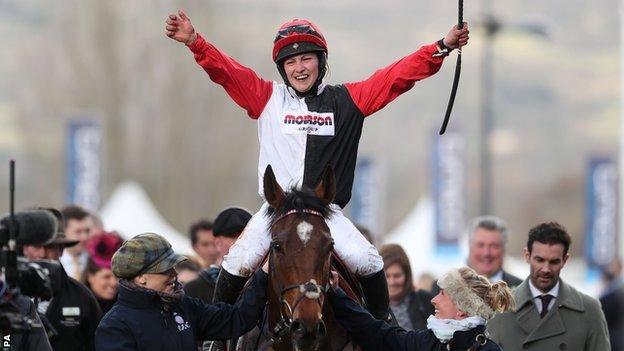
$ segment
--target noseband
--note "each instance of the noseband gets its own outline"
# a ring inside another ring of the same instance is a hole
[[[322,310],[321,300],[321,296],[327,293],[330,288],[329,281],[325,286],[321,286],[313,279],[303,283],[295,284],[284,286],[280,282],[276,280],[280,293],[279,297],[280,311],[280,319],[276,325],[269,340],[270,344],[281,339],[290,328],[292,323],[293,313],[304,298],[317,301],[318,305]],[[270,231],[280,221],[290,215],[303,213],[320,217],[324,220],[325,218],[320,212],[309,209],[303,209],[301,210],[293,209],[276,218],[271,225]],[[294,289],[299,289],[300,295],[291,307],[284,297],[285,293]],[[275,277],[275,267],[270,259],[269,270],[271,275]],[[272,253],[278,246],[273,240],[270,247]]]

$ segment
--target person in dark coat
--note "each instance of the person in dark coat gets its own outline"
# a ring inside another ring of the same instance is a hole
[[[602,277],[605,287],[603,292],[599,299],[606,321],[608,328],[610,342],[612,351],[624,351],[624,281],[621,276],[622,268],[622,264],[619,259],[615,259],[610,263],[602,268]]]
[[[0,315],[6,317],[19,315],[20,319],[26,317],[31,323],[19,323],[20,327],[16,329],[6,330],[2,330],[2,351],[52,351],[46,332],[45,328],[33,302],[29,297],[19,294],[15,295],[9,292],[7,285],[3,280],[0,280]],[[17,323],[18,319],[13,321]]]
[[[409,260],[405,252],[401,246],[396,244],[385,244],[378,250],[383,259],[385,272],[388,283],[390,306],[399,326],[406,330],[414,330],[425,329],[427,324],[427,318],[434,313],[434,308],[430,301],[433,297],[430,293],[423,290],[417,290],[414,288],[412,272]]]
[[[46,332],[53,350],[94,350],[94,340],[95,330],[102,316],[102,312],[94,296],[88,288],[68,275],[59,260],[65,248],[76,246],[79,241],[66,238],[64,230],[64,220],[60,211],[52,208],[45,208],[54,214],[59,224],[57,232],[52,240],[41,245],[23,245],[22,250],[25,257],[32,262],[36,263],[48,270],[53,293],[51,300],[37,300],[37,310],[48,323]]]
[[[207,268],[199,272],[199,277],[191,281],[184,286],[185,293],[192,297],[196,297],[207,303],[213,302],[213,295],[217,279],[221,269],[220,265],[224,256],[228,254],[229,249],[243,231],[252,216],[250,212],[242,208],[236,207],[230,207],[220,212],[216,218],[212,229],[212,233],[218,253],[217,264],[212,264]]]
[[[169,242],[161,236],[153,233],[145,233],[126,241],[113,257],[112,262],[113,273],[120,278],[118,301],[102,320],[96,332],[96,351],[143,350],[197,350],[197,341],[207,339],[226,339],[238,337],[254,327],[260,316],[266,300],[266,288],[268,276],[262,269],[254,274],[250,286],[235,305],[221,304],[205,304],[201,300],[185,296],[181,286],[177,281],[175,265],[185,260],[185,257],[174,253]]]
[[[492,340],[488,339],[485,330],[486,321],[497,313],[511,309],[514,304],[511,292],[504,282],[492,284],[483,276],[479,275],[468,266],[448,272],[438,283],[441,288],[440,293],[431,301],[435,308],[435,314],[427,318],[427,330],[406,331],[399,327],[394,327],[383,321],[376,319],[361,306],[350,298],[339,288],[334,288],[329,300],[338,321],[349,333],[355,342],[365,350],[379,350],[390,351],[399,350],[438,351],[444,350],[497,351],[502,350]],[[337,286],[336,279],[332,279],[332,286]]]

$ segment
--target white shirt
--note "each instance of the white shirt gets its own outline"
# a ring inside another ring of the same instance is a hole
[[[533,300],[539,313],[542,311],[542,301],[539,297],[545,294],[538,289],[533,285],[529,278],[529,285],[533,298]],[[549,291],[546,294],[555,297],[552,299],[546,309],[549,310],[553,307],[558,296],[559,288],[560,285],[558,281],[555,286]]]
[[[499,282],[503,280],[503,271],[502,269],[498,271],[495,274],[490,277],[488,277],[488,279],[492,284],[495,283]]]
[[[78,262],[81,267],[75,267],[72,255],[66,250],[65,250],[59,260],[68,275],[73,278],[80,277],[80,276],[86,267],[89,256],[86,251],[81,252],[78,258]]]

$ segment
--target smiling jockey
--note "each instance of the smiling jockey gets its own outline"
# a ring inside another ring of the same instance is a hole
[[[181,11],[168,16],[166,30],[167,36],[187,45],[193,53],[197,62],[208,74],[211,80],[223,87],[231,98],[258,122],[260,149],[258,169],[260,196],[265,168],[270,164],[280,185],[313,188],[318,182],[326,166],[331,165],[335,172],[337,191],[333,206],[334,213],[327,223],[335,242],[335,251],[354,274],[358,276],[370,311],[376,318],[387,319],[389,313],[387,284],[380,255],[343,214],[342,209],[350,200],[359,141],[365,117],[371,115],[414,86],[415,82],[435,74],[441,66],[444,58],[453,49],[467,44],[468,36],[467,25],[462,29],[452,28],[445,38],[426,46],[378,71],[364,81],[337,85],[327,85],[322,81],[327,69],[328,47],[325,38],[314,24],[306,20],[291,20],[280,27],[274,41],[272,58],[285,83],[272,82],[262,79],[251,69],[243,66],[208,42],[196,32],[186,14]],[[252,218],[243,233],[225,256],[215,292],[215,301],[234,302],[245,282],[267,253],[271,242],[265,210],[269,206],[266,202]]]

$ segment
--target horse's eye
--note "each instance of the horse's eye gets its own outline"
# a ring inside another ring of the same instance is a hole
[[[271,247],[274,251],[279,252],[283,251],[282,250],[282,248],[281,243],[275,241],[271,243]]]

